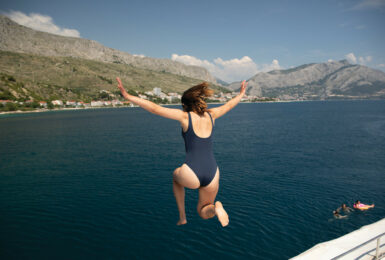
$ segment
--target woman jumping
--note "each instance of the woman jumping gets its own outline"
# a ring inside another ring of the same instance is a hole
[[[176,225],[182,225],[187,223],[185,211],[185,187],[191,189],[199,189],[199,198],[197,208],[198,213],[203,219],[207,219],[215,217],[216,215],[222,226],[227,226],[229,222],[229,218],[221,202],[215,200],[219,186],[219,169],[216,163],[213,152],[212,134],[216,119],[224,115],[238,104],[245,93],[247,84],[244,80],[241,84],[240,94],[221,106],[209,109],[204,99],[213,95],[213,90],[209,89],[208,84],[204,82],[185,91],[182,97],[182,103],[183,111],[179,109],[173,109],[160,106],[150,101],[128,94],[124,88],[120,79],[121,78],[117,78],[119,88],[124,98],[150,112],[163,117],[179,121],[182,128],[182,133],[185,143],[186,154],[185,163],[173,171],[173,190],[179,212],[179,220]]]

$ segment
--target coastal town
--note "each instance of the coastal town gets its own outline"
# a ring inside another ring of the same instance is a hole
[[[100,99],[89,102],[85,102],[81,100],[53,100],[49,101],[45,100],[34,100],[32,99],[24,101],[14,100],[0,100],[0,112],[19,111],[42,110],[53,109],[76,108],[91,108],[114,107],[118,107],[125,106],[134,107],[135,105],[128,101],[124,100],[121,96],[117,97],[117,95],[103,89],[100,93]],[[136,91],[136,95],[141,98],[152,101],[159,104],[177,104],[181,102],[181,95],[174,92],[166,93],[162,92],[161,88],[154,88],[153,90],[142,93]],[[213,95],[207,102],[212,103],[224,103],[236,96],[238,92],[225,93],[221,92]],[[278,99],[274,98],[251,96],[245,95],[240,102],[255,102],[278,101]]]

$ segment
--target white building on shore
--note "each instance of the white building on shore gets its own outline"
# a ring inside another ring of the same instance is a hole
[[[161,89],[162,88],[155,88],[154,87],[153,92],[156,96],[160,96],[162,92]]]
[[[39,101],[40,108],[41,107],[47,108],[47,102],[45,101]]]
[[[124,104],[119,100],[112,100],[111,102],[113,106],[117,106],[122,105]]]
[[[50,102],[54,105],[63,106],[63,101],[59,100],[54,100]]]
[[[91,107],[97,107],[104,106],[104,102],[102,101],[91,101]]]
[[[76,105],[76,107],[83,107],[84,106],[84,102],[82,101],[78,101]]]
[[[66,105],[69,106],[76,106],[77,102],[72,100],[70,101],[66,101]]]
[[[15,103],[13,101],[9,100],[0,100],[0,103],[4,105],[8,104],[9,103]]]

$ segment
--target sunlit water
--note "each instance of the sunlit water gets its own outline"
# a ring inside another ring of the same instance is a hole
[[[184,162],[184,146],[178,122],[158,117],[138,108],[107,109],[53,112],[6,116],[0,116],[0,259],[178,259],[219,259],[224,258],[285,259],[296,255],[318,243],[335,238],[385,217],[385,101],[338,101],[324,102],[241,104],[224,117],[217,120],[214,136],[215,155],[221,171],[220,189],[217,198],[222,201],[230,217],[230,225],[223,229],[216,219],[202,220],[196,213],[197,190],[186,190],[186,209],[188,225],[176,226],[178,214],[172,191],[172,171]],[[331,212],[343,202],[350,204],[358,199],[365,203],[376,203],[376,208],[363,212],[352,212],[347,219],[334,220]]]

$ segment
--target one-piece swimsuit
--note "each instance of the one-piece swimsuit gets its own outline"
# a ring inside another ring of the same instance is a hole
[[[212,124],[212,131],[209,137],[205,138],[202,138],[196,135],[193,128],[190,112],[188,112],[189,122],[187,131],[184,133],[182,128],[182,135],[184,139],[185,143],[185,148],[186,152],[185,163],[191,168],[198,178],[201,186],[207,186],[212,180],[215,176],[217,169],[217,164],[213,152],[213,146],[212,137],[214,129],[213,121],[210,113],[208,111]]]

